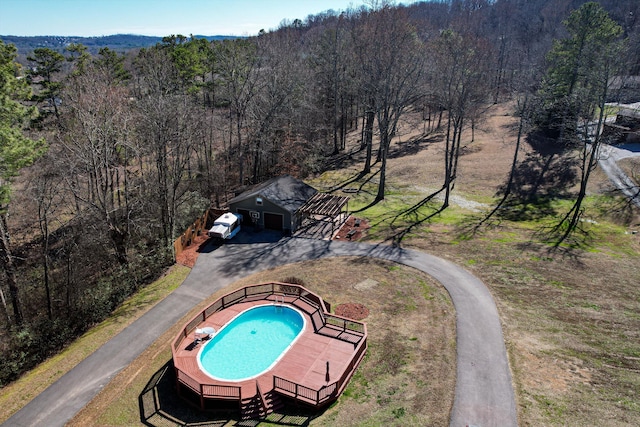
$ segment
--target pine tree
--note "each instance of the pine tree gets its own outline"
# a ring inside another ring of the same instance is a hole
[[[583,211],[582,206],[591,172],[597,167],[599,149],[602,142],[601,132],[604,122],[605,103],[608,96],[608,84],[618,68],[618,58],[623,57],[622,28],[611,19],[608,14],[598,3],[589,2],[574,11],[564,23],[569,34],[568,38],[556,41],[548,56],[550,67],[546,75],[541,92],[546,115],[543,127],[553,130],[552,134],[557,137],[558,143],[576,142],[580,152],[579,158],[580,180],[579,190],[572,207],[554,230],[562,232],[558,244],[566,239],[576,229]]]
[[[14,317],[13,322],[17,325],[21,325],[23,320],[17,284],[14,259],[10,247],[10,238],[7,226],[8,209],[10,201],[11,185],[20,169],[32,163],[45,150],[45,143],[41,140],[32,140],[24,135],[23,130],[37,114],[35,108],[27,108],[18,101],[29,99],[30,91],[26,81],[19,76],[20,68],[15,61],[16,49],[14,45],[6,45],[0,39],[0,262],[6,274]],[[8,319],[10,319],[4,296],[0,290],[4,309]]]

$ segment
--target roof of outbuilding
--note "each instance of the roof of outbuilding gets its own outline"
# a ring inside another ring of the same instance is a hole
[[[284,175],[272,179],[258,185],[244,192],[230,200],[229,204],[236,203],[249,198],[260,196],[281,207],[289,212],[294,213],[301,207],[314,195],[319,191],[301,181],[289,175]]]

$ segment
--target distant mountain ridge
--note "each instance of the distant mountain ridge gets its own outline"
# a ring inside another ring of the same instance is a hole
[[[118,34],[114,35],[90,37],[70,36],[22,36],[0,35],[0,39],[6,44],[14,44],[18,50],[18,54],[25,55],[30,54],[35,48],[44,47],[61,52],[70,44],[75,43],[81,44],[87,47],[90,53],[94,54],[104,47],[120,52],[138,48],[149,47],[161,42],[163,37],[128,34]],[[210,41],[215,40],[232,39],[239,38],[235,36],[216,35],[212,36],[194,35],[194,38],[203,38]]]

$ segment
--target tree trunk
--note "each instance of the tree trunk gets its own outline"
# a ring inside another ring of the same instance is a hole
[[[450,189],[452,178],[452,159],[453,153],[451,133],[451,122],[452,120],[450,114],[448,114],[447,124],[447,128],[445,140],[445,161],[444,182],[445,194],[444,198],[443,207],[444,208],[448,207],[451,188]]]
[[[45,290],[47,305],[47,314],[50,321],[53,321],[53,314],[50,289],[49,266],[49,239],[48,218],[46,212],[41,212],[40,221],[40,227],[42,236],[43,272],[43,282]]]
[[[388,143],[387,142],[381,144],[380,150],[382,151],[381,156],[381,163],[378,190],[375,200],[377,202],[384,200],[385,196],[386,176],[387,149]]]
[[[238,163],[239,183],[241,186],[244,185],[244,164],[245,158],[244,154],[244,149],[242,145],[241,126],[241,116],[240,112],[236,112],[236,129],[238,152]]]
[[[7,227],[6,214],[7,213],[0,215],[0,261],[2,264],[6,275],[16,326],[21,326],[23,322],[23,315],[21,309],[21,305],[19,297],[19,290],[17,285],[16,270],[13,256],[10,250],[10,238]]]
[[[366,148],[365,164],[363,170],[363,174],[369,174],[371,170],[372,147],[373,141],[373,134],[374,112],[373,110],[367,110],[365,114],[367,119],[363,128],[364,136],[364,144]]]
[[[0,300],[2,304],[3,309],[5,318],[7,323],[7,325],[11,325],[11,317],[10,317],[7,305],[6,299],[4,293],[0,286]]]

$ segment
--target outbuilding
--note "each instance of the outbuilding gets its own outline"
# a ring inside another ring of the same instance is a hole
[[[290,175],[284,175],[267,181],[251,188],[235,197],[228,202],[229,210],[242,215],[244,225],[252,225],[259,228],[275,230],[280,230],[287,234],[293,233],[302,223],[303,215],[299,210],[319,191]]]

